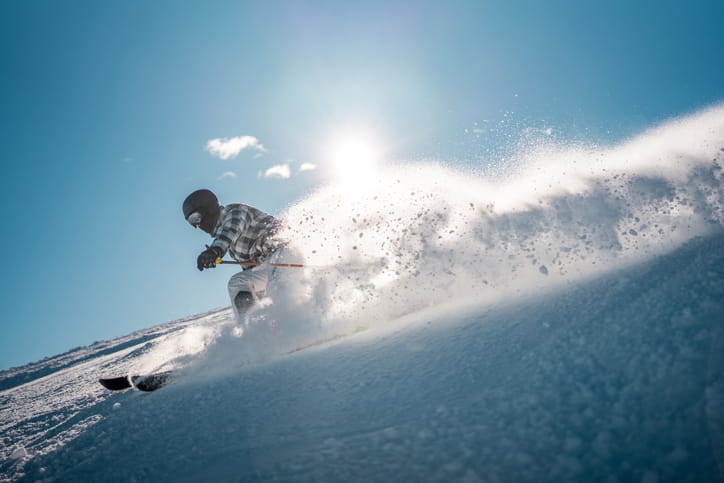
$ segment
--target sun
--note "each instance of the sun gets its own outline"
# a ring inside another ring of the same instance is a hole
[[[327,147],[326,157],[331,168],[331,172],[336,182],[347,185],[360,187],[368,185],[376,181],[383,149],[378,137],[368,132],[361,130],[346,130],[337,133],[330,137]]]

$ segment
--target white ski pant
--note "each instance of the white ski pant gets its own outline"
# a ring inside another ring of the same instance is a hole
[[[262,296],[266,290],[271,274],[274,268],[268,264],[263,264],[237,273],[232,276],[228,283],[228,289],[232,308],[238,321],[243,320],[244,314],[240,314],[236,306],[235,299],[240,292],[250,292],[254,298]]]
[[[241,292],[248,292],[252,294],[254,298],[264,296],[269,285],[275,281],[281,271],[276,267],[272,266],[273,263],[300,263],[291,250],[285,248],[281,248],[273,253],[265,263],[237,273],[232,276],[228,283],[228,290],[232,307],[236,316],[237,320],[242,320],[245,314],[239,314],[235,302],[236,296]]]

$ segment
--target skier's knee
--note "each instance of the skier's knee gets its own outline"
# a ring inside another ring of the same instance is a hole
[[[234,304],[238,312],[241,314],[245,313],[254,303],[254,298],[252,293],[244,291],[240,291],[242,292],[238,292],[234,299]]]

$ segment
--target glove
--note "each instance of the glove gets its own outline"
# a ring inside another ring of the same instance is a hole
[[[197,261],[197,268],[201,271],[205,268],[215,268],[216,264],[216,260],[222,256],[222,252],[221,248],[214,246],[209,247],[198,256]]]

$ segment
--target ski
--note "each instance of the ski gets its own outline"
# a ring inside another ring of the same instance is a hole
[[[128,376],[119,376],[121,377],[107,378],[100,378],[99,381],[102,386],[112,391],[116,391],[128,389],[132,387],[131,383]]]
[[[133,386],[142,391],[149,392],[154,391],[166,385],[171,381],[174,374],[170,371],[147,375],[138,375],[130,377]]]
[[[108,378],[103,378],[99,379],[100,384],[107,389],[114,391],[118,391],[133,388],[146,392],[152,392],[168,384],[174,374],[170,371],[155,374],[141,375],[131,375]]]
[[[135,388],[141,391],[151,392],[167,385],[178,374],[171,371],[167,371],[144,375],[128,375],[116,377],[99,379],[100,384],[107,389],[113,391],[118,391]],[[313,347],[322,345],[336,341],[348,336],[344,334],[339,334],[328,338],[307,344],[286,352],[287,356]],[[248,365],[248,362],[234,367],[240,368]],[[354,332],[357,332],[364,330],[360,328]]]

